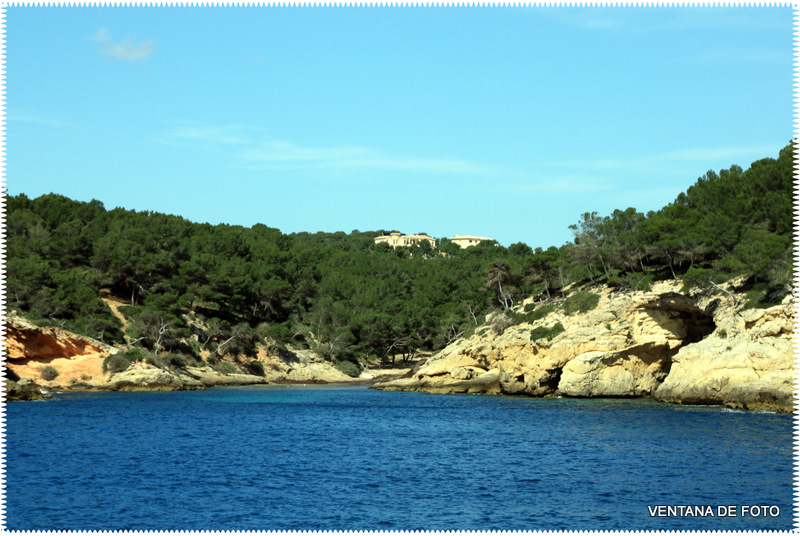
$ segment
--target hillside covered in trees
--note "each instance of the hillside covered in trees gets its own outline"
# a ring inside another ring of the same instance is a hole
[[[78,202],[53,193],[31,200],[23,194],[6,198],[6,304],[40,325],[54,325],[113,344],[131,343],[147,357],[167,353],[179,362],[200,361],[203,353],[211,361],[224,354],[251,354],[260,343],[278,352],[288,346],[310,348],[331,361],[361,364],[367,359],[393,360],[395,355],[409,356],[419,349],[437,350],[482,322],[482,317],[496,309],[504,310],[512,321],[521,317],[511,309],[529,295],[545,302],[582,285],[603,284],[620,289],[647,289],[655,279],[683,279],[686,288],[714,285],[737,275],[748,274],[748,308],[780,301],[790,290],[792,271],[793,146],[787,146],[775,158],[760,159],[745,170],[737,166],[706,174],[661,210],[643,214],[630,207],[604,216],[589,211],[576,219],[573,242],[543,250],[519,242],[507,248],[488,243],[464,249],[443,239],[436,249],[424,245],[395,249],[373,241],[376,232],[286,234],[261,224],[248,227],[194,223],[177,216],[119,209],[106,210],[100,201]],[[128,321],[127,333],[101,297],[101,292],[129,304],[120,309]],[[537,224],[534,217],[519,226]]]

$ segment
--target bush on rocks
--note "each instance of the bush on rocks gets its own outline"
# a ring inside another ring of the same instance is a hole
[[[264,376],[265,372],[263,364],[259,361],[256,360],[249,363],[245,366],[246,369],[250,374],[260,376]]]
[[[125,354],[112,354],[105,359],[103,363],[103,371],[113,374],[127,370],[132,361],[125,356]]]
[[[166,364],[164,360],[161,356],[155,355],[157,354],[147,353],[149,354],[145,357],[145,361],[150,365],[162,369],[166,369]]]
[[[542,327],[538,327],[532,330],[530,336],[531,341],[535,341],[539,339],[544,338],[551,340],[556,336],[561,333],[565,331],[565,329],[561,323],[557,323],[550,328]]]
[[[568,297],[563,303],[562,308],[567,315],[571,315],[577,313],[584,313],[596,308],[600,299],[600,295],[590,292],[578,292]]]
[[[179,353],[175,353],[169,352],[165,359],[169,366],[175,368],[182,369],[186,367],[189,363],[189,359],[184,355]]]
[[[360,367],[355,363],[351,361],[339,361],[333,366],[338,370],[343,373],[351,377],[359,377],[361,373]]]
[[[48,365],[41,368],[40,374],[43,379],[47,381],[51,381],[55,379],[59,374],[57,370],[53,367]]]
[[[498,313],[493,316],[491,322],[491,327],[493,332],[497,335],[501,335],[506,329],[514,324],[514,321],[505,314],[503,313]]]

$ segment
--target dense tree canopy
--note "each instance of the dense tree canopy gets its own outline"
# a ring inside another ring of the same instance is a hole
[[[575,241],[545,250],[518,243],[506,248],[488,242],[464,249],[443,239],[435,250],[429,244],[395,249],[372,240],[383,231],[285,234],[261,224],[250,227],[193,223],[177,216],[118,209],[106,210],[99,201],[79,202],[52,193],[32,200],[24,195],[7,197],[7,305],[42,323],[58,325],[110,342],[130,341],[154,351],[251,351],[258,339],[282,347],[288,345],[311,346],[330,359],[356,359],[367,356],[391,359],[397,354],[409,356],[418,348],[435,349],[482,322],[483,316],[495,309],[509,310],[529,295],[551,300],[573,281],[604,283],[621,288],[645,288],[656,278],[683,278],[687,286],[711,284],[738,274],[751,275],[751,284],[766,296],[790,286],[792,261],[792,146],[785,147],[777,159],[758,160],[745,171],[737,165],[717,173],[709,171],[670,204],[646,215],[629,208],[603,216],[587,211],[572,227]],[[101,288],[130,305],[124,312],[130,321],[128,334],[99,297]]]

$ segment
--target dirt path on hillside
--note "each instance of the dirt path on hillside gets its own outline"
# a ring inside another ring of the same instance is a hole
[[[113,315],[121,321],[123,334],[124,334],[128,326],[128,322],[124,315],[117,309],[122,306],[127,306],[130,304],[125,301],[119,300],[107,294],[101,292],[100,299],[108,305],[111,310]],[[125,335],[126,343],[128,340],[127,335]]]

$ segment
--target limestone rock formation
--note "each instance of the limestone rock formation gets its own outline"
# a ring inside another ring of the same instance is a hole
[[[183,371],[167,371],[154,367],[144,365],[134,367],[111,376],[105,388],[112,390],[124,391],[155,390],[159,391],[203,389],[207,387],[226,385],[238,385],[261,384],[269,383],[265,377],[244,374],[223,374],[208,367],[188,367]]]
[[[264,376],[235,373],[223,373],[209,366],[191,367],[165,370],[146,363],[133,366],[122,372],[112,373],[103,370],[103,361],[110,355],[123,350],[96,340],[53,327],[40,327],[12,312],[7,315],[6,346],[9,350],[5,364],[7,373],[6,396],[16,399],[41,399],[39,387],[50,390],[64,390],[89,389],[129,391],[138,390],[170,390],[201,389],[214,386],[277,383],[319,383],[369,381],[373,376],[364,373],[363,378],[352,378],[308,350],[271,355],[262,347],[256,357],[239,356],[241,364],[255,359],[262,363]],[[34,382],[38,384],[35,388],[25,386]]]
[[[264,370],[267,380],[276,383],[329,383],[355,381],[354,379],[335,368],[332,364],[320,358],[311,350],[286,351],[278,355],[269,354],[262,348],[258,354],[258,358],[264,365]]]
[[[730,407],[744,409],[760,409],[789,412],[793,410],[793,363],[792,340],[793,328],[791,303],[788,299],[784,304],[766,309],[750,309],[719,316],[719,326],[712,336],[681,349],[673,358],[673,365],[669,375],[655,392],[655,398],[662,401],[687,404],[723,404]]]
[[[664,283],[651,293],[623,293],[602,289],[598,307],[581,314],[567,315],[559,309],[536,321],[513,326],[496,336],[489,327],[479,328],[472,337],[456,341],[430,360],[410,379],[380,384],[375,388],[422,390],[436,392],[478,392],[545,396],[559,393],[571,396],[639,396],[652,394],[670,370],[671,358],[683,344],[698,340],[714,329],[713,320],[687,297],[676,292],[676,284]],[[550,328],[560,324],[565,330],[550,340],[545,337],[535,338],[536,328]],[[488,377],[497,379],[488,383]]]
[[[533,322],[515,325],[496,336],[486,325],[469,338],[458,340],[433,357],[411,378],[380,383],[372,386],[377,389],[406,390],[453,393],[473,392],[546,396],[556,394],[578,397],[620,397],[651,396],[666,402],[693,404],[723,404],[732,408],[792,411],[793,361],[792,357],[793,309],[790,296],[782,305],[767,309],[742,310],[740,302],[717,292],[687,296],[677,292],[680,282],[664,282],[654,285],[652,292],[615,292],[603,288],[598,306],[593,310],[569,316],[557,310]],[[552,334],[558,331],[547,329],[559,324],[565,329],[550,340],[545,337],[531,339],[532,334]]]
[[[12,312],[7,315],[5,345],[8,351],[6,358],[6,368],[18,377],[38,383],[46,388],[56,388],[81,382],[90,385],[104,381],[104,374],[102,368],[103,360],[109,355],[120,350],[99,341],[54,327],[40,327]],[[45,367],[51,367],[57,375],[49,379],[45,377]]]
[[[6,395],[8,399],[41,399],[35,394],[39,390],[26,388],[25,383],[34,382],[44,388],[52,390],[89,389],[114,390],[163,390],[200,389],[210,386],[268,383],[264,377],[241,374],[223,374],[208,367],[183,370],[166,370],[146,364],[139,365],[115,374],[103,371],[103,359],[121,350],[96,340],[53,327],[40,327],[12,312],[7,317],[6,346],[8,350],[6,366],[10,376],[20,379],[19,384],[7,383]]]
[[[651,395],[666,376],[670,368],[670,357],[671,353],[669,345],[651,342],[637,345],[618,351],[605,352],[599,351],[587,352],[571,360],[564,366],[559,384],[559,390],[563,395],[584,397],[605,396],[625,397]]]
[[[433,393],[467,393],[500,394],[504,392],[501,387],[501,381],[502,373],[496,369],[488,371],[483,371],[472,379],[461,380],[450,377],[439,378],[419,377],[399,379],[383,383],[376,383],[373,388],[391,391],[421,391]]]
[[[25,382],[18,382],[7,378],[4,382],[4,386],[5,392],[4,397],[6,401],[38,401],[53,395],[43,393],[41,389],[36,385]]]
[[[40,327],[21,317],[12,310],[6,318],[6,347],[8,351],[8,358],[19,362],[26,359],[35,359],[42,360],[91,354],[112,353],[117,352],[113,347],[97,340],[53,327]]]

